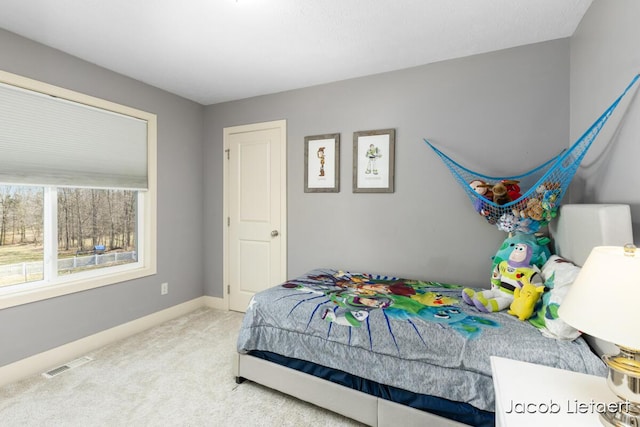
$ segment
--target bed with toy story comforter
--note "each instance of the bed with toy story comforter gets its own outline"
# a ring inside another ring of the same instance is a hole
[[[583,340],[565,341],[545,338],[534,326],[504,312],[484,313],[462,301],[460,286],[440,283],[322,269],[312,271],[303,276],[256,294],[246,312],[238,340],[238,353],[251,355],[363,391],[383,399],[396,401],[471,425],[493,425],[494,395],[489,355],[493,355],[597,375],[607,374],[604,365]]]

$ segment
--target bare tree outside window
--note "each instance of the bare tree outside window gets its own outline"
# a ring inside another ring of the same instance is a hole
[[[73,188],[57,188],[57,275],[66,275],[98,268],[104,268],[137,261],[137,235],[136,231],[137,211],[137,191],[123,190]],[[44,280],[44,219],[44,188],[40,187],[0,185],[0,286]]]

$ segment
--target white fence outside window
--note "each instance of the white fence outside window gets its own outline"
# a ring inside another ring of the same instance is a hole
[[[95,254],[83,256],[76,256],[72,258],[58,259],[58,272],[63,273],[69,273],[78,269],[122,262],[133,262],[137,261],[137,251],[129,252],[117,252],[101,254]],[[41,260],[34,262],[26,262],[14,264],[0,265],[0,278],[8,276],[20,275],[26,278],[33,274],[43,274],[44,264]]]

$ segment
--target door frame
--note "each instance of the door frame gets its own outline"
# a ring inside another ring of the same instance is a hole
[[[281,151],[280,186],[283,190],[281,194],[280,211],[281,224],[280,233],[281,244],[280,256],[281,270],[286,277],[287,273],[287,185],[287,134],[286,119],[227,127],[223,127],[223,225],[223,305],[229,311],[230,301],[229,294],[230,284],[229,261],[230,263],[229,242],[229,168],[230,155],[229,139],[232,134],[258,131],[276,128],[280,129],[281,139]]]

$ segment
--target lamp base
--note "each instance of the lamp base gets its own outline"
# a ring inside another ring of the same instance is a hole
[[[640,406],[636,404],[627,402],[625,403],[621,402],[618,406],[618,411],[612,412],[608,410],[600,414],[600,420],[603,425],[609,427],[640,427]]]
[[[620,398],[625,400],[612,407],[607,409],[607,411],[600,414],[600,420],[605,426],[618,427],[640,427],[640,351],[626,347],[620,346],[620,351],[618,355],[612,356],[603,355],[603,359],[609,368],[607,383],[610,389]]]

